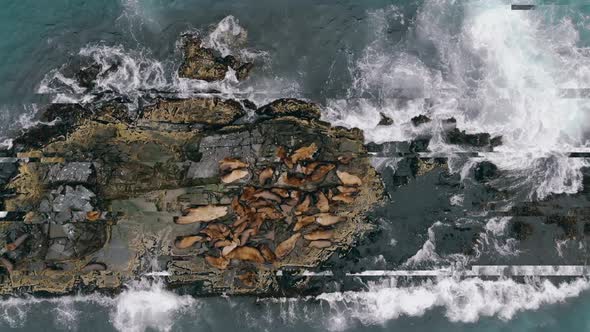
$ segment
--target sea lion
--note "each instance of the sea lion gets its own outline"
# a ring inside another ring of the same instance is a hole
[[[313,172],[309,178],[311,182],[318,182],[323,181],[326,176],[329,172],[335,168],[335,165],[331,164],[325,164],[317,167]]]
[[[297,221],[295,225],[294,226],[293,231],[298,231],[308,225],[312,224],[316,221],[316,217],[314,216],[299,216],[301,217],[297,217]]]
[[[321,213],[329,212],[330,208],[328,199],[324,193],[320,191],[316,195],[317,201],[316,206]]]
[[[214,247],[216,248],[220,248],[232,245],[233,243],[232,241],[228,240],[221,240],[216,242],[215,241]]]
[[[253,195],[254,197],[271,201],[275,201],[275,202],[279,203],[283,200],[279,196],[275,194],[270,191],[266,190],[264,190]]]
[[[248,167],[248,163],[243,162],[237,159],[230,158],[226,158],[220,161],[219,162],[219,168],[221,172],[226,172],[236,170],[234,169],[244,168]]]
[[[251,236],[255,233],[255,230],[253,229],[249,229],[247,230],[246,230],[240,234],[240,239],[239,237],[240,243],[241,245],[245,245],[248,241]]]
[[[238,247],[239,243],[236,241],[232,241],[230,245],[223,247],[222,252],[222,256],[228,256],[234,249]]]
[[[96,271],[105,271],[107,268],[106,264],[102,263],[95,262],[93,263],[89,263],[80,270],[80,272],[84,274]]]
[[[308,160],[312,159],[314,154],[318,151],[318,147],[314,142],[310,145],[305,147],[302,147],[298,149],[291,155],[290,160],[292,164],[295,164],[302,160]]]
[[[278,146],[276,150],[276,155],[279,161],[286,163],[286,161],[290,161],[288,158],[286,149],[282,146]],[[289,168],[291,168],[290,166]]]
[[[240,217],[242,217],[246,215],[246,211],[244,207],[240,204],[238,197],[234,197],[231,203],[232,211],[233,209],[234,213]]]
[[[330,247],[332,245],[331,241],[325,240],[317,240],[315,241],[311,241],[308,246],[313,248],[322,249]]]
[[[243,188],[240,198],[243,202],[249,202],[255,200],[254,194],[258,193],[257,192],[256,188],[249,186],[247,186]]]
[[[271,191],[272,192],[277,195],[283,198],[287,198],[290,196],[289,191],[283,188],[272,188]]]
[[[307,175],[311,175],[314,171],[321,163],[319,162],[312,162],[306,165],[299,165],[297,171],[298,171],[303,174]]]
[[[257,263],[261,263],[261,264],[265,262],[264,258],[258,249],[252,247],[246,246],[242,246],[234,249],[227,257],[233,259],[244,261],[249,261]]]
[[[340,171],[336,171],[337,175],[341,182],[346,186],[358,186],[362,185],[362,181],[358,176],[351,174],[347,172]]]
[[[86,213],[86,219],[89,221],[95,221],[99,219],[101,215],[100,211],[90,211]]]
[[[200,231],[201,234],[207,235],[207,237],[209,237],[211,241],[220,240],[225,240],[226,238],[230,233],[229,229],[226,229],[228,230],[215,226],[219,224],[213,224],[215,225],[210,225]]]
[[[264,219],[269,220],[276,220],[284,218],[284,215],[278,211],[273,207],[265,207],[258,209],[257,212],[262,215]]]
[[[229,259],[225,257],[216,257],[207,255],[206,257],[205,255],[205,261],[210,265],[220,270],[223,270],[227,268],[229,264]]]
[[[10,275],[13,271],[14,270],[14,266],[12,262],[7,259],[3,257],[0,257],[0,264],[3,265]]]
[[[221,181],[226,184],[229,184],[239,180],[249,175],[249,171],[242,169],[236,169],[225,175],[221,177]]]
[[[325,213],[324,213],[317,215],[317,218],[315,219],[316,223],[317,223],[323,226],[330,226],[335,224],[346,220],[347,218],[343,216],[338,216],[332,215]]]
[[[260,185],[265,185],[268,181],[268,180],[272,179],[272,178],[274,174],[274,169],[270,167],[268,167],[261,171],[259,175],[259,181]]]
[[[311,203],[311,200],[310,195],[306,195],[304,199],[300,204],[295,207],[295,213],[296,215],[300,215],[308,211]]]
[[[306,179],[299,178],[291,176],[286,172],[285,172],[283,173],[282,173],[277,182],[278,185],[283,185],[290,186],[299,187],[303,186],[306,182]]]
[[[334,201],[339,201],[347,204],[351,204],[354,202],[354,198],[348,194],[339,194],[332,197],[333,202]]]
[[[258,248],[265,260],[266,261],[270,263],[274,262],[277,258],[274,252],[270,249],[268,245],[264,244],[261,244]]]
[[[193,208],[188,209],[188,213],[183,216],[174,218],[174,222],[178,224],[189,224],[199,222],[209,222],[217,219],[227,215],[228,211],[228,207],[219,205],[209,205],[201,207]]]
[[[13,251],[17,249],[29,236],[29,234],[24,234],[20,236],[12,243],[6,245],[5,247],[7,251]]]
[[[291,253],[295,247],[298,240],[301,237],[301,233],[296,233],[278,245],[275,250],[275,254],[278,259],[282,259]]]
[[[205,237],[198,235],[193,235],[191,236],[186,236],[177,238],[174,243],[175,247],[179,249],[186,249],[194,245],[195,243],[205,241],[206,239]]]
[[[310,233],[304,235],[304,239],[311,241],[322,240],[328,240],[334,237],[334,232],[331,230],[317,230]]]

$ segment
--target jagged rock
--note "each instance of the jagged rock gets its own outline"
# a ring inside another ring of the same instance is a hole
[[[423,124],[431,122],[431,120],[430,118],[422,114],[412,118],[411,121],[414,126],[418,126]]]
[[[380,126],[389,126],[393,124],[394,123],[392,119],[384,114],[385,113],[380,112],[381,119],[380,120],[378,124]]]
[[[179,77],[210,81],[216,81],[224,79],[230,67],[236,71],[236,77],[240,80],[246,79],[254,65],[248,62],[244,63],[241,62],[231,55],[223,57],[215,50],[201,46],[201,40],[194,36],[185,36],[183,48],[184,54],[184,61],[179,69]]]
[[[191,123],[204,124],[212,126],[224,126],[230,124],[246,114],[240,103],[233,100],[224,100],[217,97],[212,98],[197,98],[172,100],[170,99],[160,100],[153,105],[146,107],[143,111],[142,118],[150,121],[176,123],[180,123],[184,124]]]
[[[381,198],[382,186],[369,160],[361,131],[332,126],[319,120],[320,108],[314,104],[290,99],[280,100],[261,108],[265,110],[255,122],[234,122],[245,113],[239,102],[214,97],[183,100],[162,100],[138,110],[137,118],[129,115],[125,107],[117,101],[83,107],[55,106],[50,115],[62,124],[60,135],[39,137],[37,141],[26,132],[27,144],[20,145],[18,154],[36,157],[20,161],[17,174],[5,185],[16,193],[3,199],[6,206],[27,215],[27,227],[38,226],[40,230],[21,247],[27,258],[27,264],[19,264],[20,258],[14,257],[13,275],[23,275],[18,284],[0,284],[0,293],[6,294],[18,289],[70,292],[80,284],[103,288],[114,288],[137,277],[136,273],[151,262],[153,253],[158,253],[160,263],[171,275],[167,278],[172,285],[185,285],[207,280],[201,292],[207,294],[222,291],[229,293],[265,293],[280,286],[273,272],[286,266],[292,269],[316,267],[340,249],[348,249],[373,226],[363,216]],[[56,278],[45,278],[41,285],[28,267],[41,265],[56,266],[65,261],[70,265],[66,270],[52,270]],[[257,273],[247,287],[232,276],[246,268]],[[324,227],[330,228],[330,241],[310,243],[298,237],[327,238],[327,233],[313,233]],[[88,264],[97,260],[105,267],[83,273]],[[72,283],[62,281],[65,272]],[[105,282],[106,276],[110,276],[117,281]],[[74,110],[74,114],[63,114],[67,109]],[[231,182],[227,177],[238,171]]]
[[[285,116],[292,116],[309,119],[319,119],[321,115],[321,109],[316,105],[305,101],[289,98],[284,99],[279,99],[261,107],[257,110],[257,114],[261,115],[274,117]]]
[[[93,63],[88,66],[81,69],[76,73],[76,78],[80,86],[87,88],[92,88],[95,84],[95,82],[102,69],[101,64]]]
[[[47,182],[51,184],[62,183],[86,183],[90,182],[93,172],[93,168],[92,163],[88,162],[73,162],[60,165],[62,164],[56,164],[51,166],[47,175]]]
[[[461,145],[467,145],[477,147],[483,147],[490,146],[491,141],[490,140],[490,134],[486,133],[468,134],[464,131],[460,131],[460,130],[456,128],[446,133],[447,140],[450,144]]]
[[[474,171],[474,176],[477,181],[482,182],[486,182],[493,179],[497,177],[499,172],[497,166],[492,163],[488,161],[484,161],[477,164]]]

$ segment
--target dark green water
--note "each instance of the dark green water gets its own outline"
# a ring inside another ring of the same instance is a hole
[[[434,118],[455,117],[462,129],[504,136],[500,154],[485,156],[508,174],[493,185],[515,191],[512,199],[499,205],[550,197],[557,203],[570,206],[588,206],[586,194],[556,197],[552,194],[574,194],[582,190],[584,160],[567,158],[563,152],[588,149],[588,100],[555,98],[554,90],[590,88],[589,7],[584,1],[536,1],[540,6],[533,12],[511,12],[508,0],[310,1],[262,0],[258,1],[120,0],[87,1],[79,0],[7,0],[0,10],[0,137],[7,138],[33,123],[36,112],[52,101],[85,101],[98,91],[124,96],[137,106],[142,92],[152,89],[186,96],[209,87],[221,90],[225,95],[247,97],[260,104],[274,98],[289,96],[312,99],[325,106],[324,118],[336,124],[363,128],[368,141],[381,142],[410,140],[419,134],[408,124],[411,117],[424,112],[425,99],[433,101],[428,114]],[[510,280],[454,280],[449,278],[411,285],[366,285],[365,291],[345,293],[332,292],[316,298],[297,299],[215,298],[195,299],[164,291],[157,281],[142,281],[115,298],[97,295],[55,299],[8,299],[0,302],[0,329],[106,331],[180,330],[187,331],[312,331],[335,330],[362,331],[589,331],[590,283],[584,280],[514,282]],[[518,242],[505,230],[507,221],[480,208],[489,198],[479,185],[460,181],[461,170],[469,170],[469,161],[452,159],[451,166],[458,176],[442,180],[439,174],[428,175],[399,188],[391,185],[393,172],[404,172],[396,160],[385,158],[384,178],[393,201],[372,214],[381,230],[376,236],[362,241],[353,258],[332,262],[341,269],[389,269],[413,267],[442,267],[463,262],[487,264],[587,264],[586,239],[559,244],[553,237],[557,226],[543,225],[540,239]],[[196,32],[218,46],[253,58],[257,66],[252,78],[242,83],[228,81],[215,85],[179,80],[174,73],[179,64],[178,37],[188,31]],[[96,91],[82,92],[69,80],[70,68],[83,58],[123,65],[100,83]],[[460,236],[449,242],[436,240],[465,225],[485,235],[486,242],[477,244],[477,258],[465,258],[463,245],[474,245]],[[214,32],[245,28],[248,42],[235,48]],[[447,154],[461,152],[435,140],[430,149]],[[380,111],[395,119],[393,127],[377,127]]]

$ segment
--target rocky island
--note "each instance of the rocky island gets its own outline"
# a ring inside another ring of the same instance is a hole
[[[361,130],[332,126],[320,120],[320,108],[313,103],[294,99],[280,99],[259,107],[246,100],[230,100],[212,94],[183,99],[160,98],[132,113],[119,99],[83,104],[52,104],[44,111],[40,124],[27,130],[14,140],[12,148],[2,152],[1,176],[3,217],[0,223],[2,246],[0,288],[2,294],[36,293],[63,294],[84,291],[116,291],[127,282],[148,275],[162,275],[170,287],[190,286],[196,294],[271,294],[293,285],[277,282],[277,271],[316,268],[337,251],[346,249],[372,228],[365,215],[383,196],[380,178],[371,166]],[[195,38],[185,37],[185,59],[179,71],[180,76],[210,81],[222,79],[231,67],[238,79],[244,79],[253,66],[229,56],[225,58],[206,48]],[[93,66],[80,70],[78,79],[90,86],[100,70]]]

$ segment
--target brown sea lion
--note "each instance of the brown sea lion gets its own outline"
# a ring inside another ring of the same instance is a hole
[[[249,175],[249,171],[242,169],[236,169],[225,175],[221,177],[221,181],[226,184],[232,183],[241,179]]]
[[[188,209],[188,213],[186,215],[179,217],[175,217],[174,222],[178,224],[189,224],[199,222],[209,222],[215,220],[224,216],[228,214],[228,206],[207,205],[202,207],[192,208]]]
[[[216,257],[207,255],[206,257],[205,255],[205,261],[210,265],[218,269],[222,270],[226,269],[229,265],[229,259],[225,257]]]
[[[240,238],[239,239],[242,246],[246,244],[251,236],[256,232],[255,229],[250,229],[246,230],[240,234]]]
[[[228,258],[240,260],[245,261],[249,261],[257,263],[263,263],[265,262],[264,258],[258,249],[252,247],[246,246],[242,246],[236,248],[228,254]]]
[[[311,241],[322,240],[329,240],[334,237],[334,232],[331,230],[317,230],[310,233],[304,235],[304,239]]]
[[[238,197],[234,197],[231,203],[232,211],[233,209],[234,213],[240,217],[242,217],[246,215],[246,210],[240,203]]]
[[[289,191],[283,188],[272,188],[271,191],[272,192],[277,195],[283,198],[287,198],[290,196]]]
[[[311,200],[310,195],[306,195],[304,199],[300,204],[295,207],[295,213],[296,215],[300,215],[308,211],[311,204]]]
[[[308,160],[313,159],[314,154],[318,151],[318,147],[314,142],[310,145],[305,147],[302,147],[298,149],[291,155],[290,160],[292,164],[295,164],[302,160]]]
[[[201,242],[206,241],[206,238],[202,236],[198,235],[194,235],[190,236],[186,236],[177,238],[174,243],[175,247],[179,249],[186,249],[192,246],[198,242]]]
[[[260,185],[264,185],[270,180],[271,180],[274,174],[274,170],[272,167],[268,167],[261,171],[259,175],[259,181]]]
[[[239,244],[238,241],[234,241],[230,243],[230,245],[223,247],[222,252],[222,256],[228,256],[234,249],[238,247]]]
[[[266,261],[270,263],[273,263],[277,258],[274,252],[270,249],[268,245],[264,244],[261,244],[258,248],[265,260]]]
[[[294,226],[293,231],[298,231],[308,225],[312,224],[316,221],[316,217],[314,216],[299,216],[301,217],[297,217],[297,221]]]
[[[337,201],[342,202],[347,204],[351,204],[354,202],[354,198],[349,194],[339,194],[332,197],[333,202],[334,201]]]
[[[226,158],[220,161],[219,162],[219,168],[221,172],[226,172],[236,170],[234,169],[244,168],[248,167],[248,163],[243,162],[237,159],[230,158]]]
[[[317,215],[317,218],[315,219],[316,223],[317,223],[323,226],[330,226],[335,224],[346,220],[347,218],[343,216],[340,216],[332,215],[325,213],[324,213]]]
[[[346,186],[358,186],[362,185],[362,181],[358,176],[351,174],[347,172],[339,171],[337,171],[337,175],[341,182]]]
[[[90,211],[86,213],[86,219],[89,221],[95,221],[99,219],[101,215],[100,211]]]
[[[262,215],[264,219],[269,220],[275,220],[284,218],[284,215],[273,207],[265,207],[258,209],[257,212]]]
[[[329,212],[330,208],[328,199],[324,193],[320,191],[316,195],[317,201],[316,206],[321,213]]]
[[[313,182],[318,182],[323,181],[326,176],[329,172],[335,168],[335,165],[331,164],[325,164],[317,167],[308,179]]]
[[[13,251],[17,249],[29,236],[29,234],[24,234],[20,236],[15,240],[15,241],[6,245],[5,247],[7,251]]]
[[[252,195],[255,197],[261,199],[272,201],[279,203],[282,201],[281,197],[275,194],[270,191],[266,190],[265,190]]]
[[[278,245],[275,250],[275,254],[278,259],[282,259],[291,253],[295,247],[298,240],[301,237],[301,233],[296,233]]]
[[[305,185],[306,181],[306,179],[294,177],[295,176],[291,176],[287,173],[285,172],[283,173],[282,173],[277,182],[278,185],[282,185],[298,187]]]

